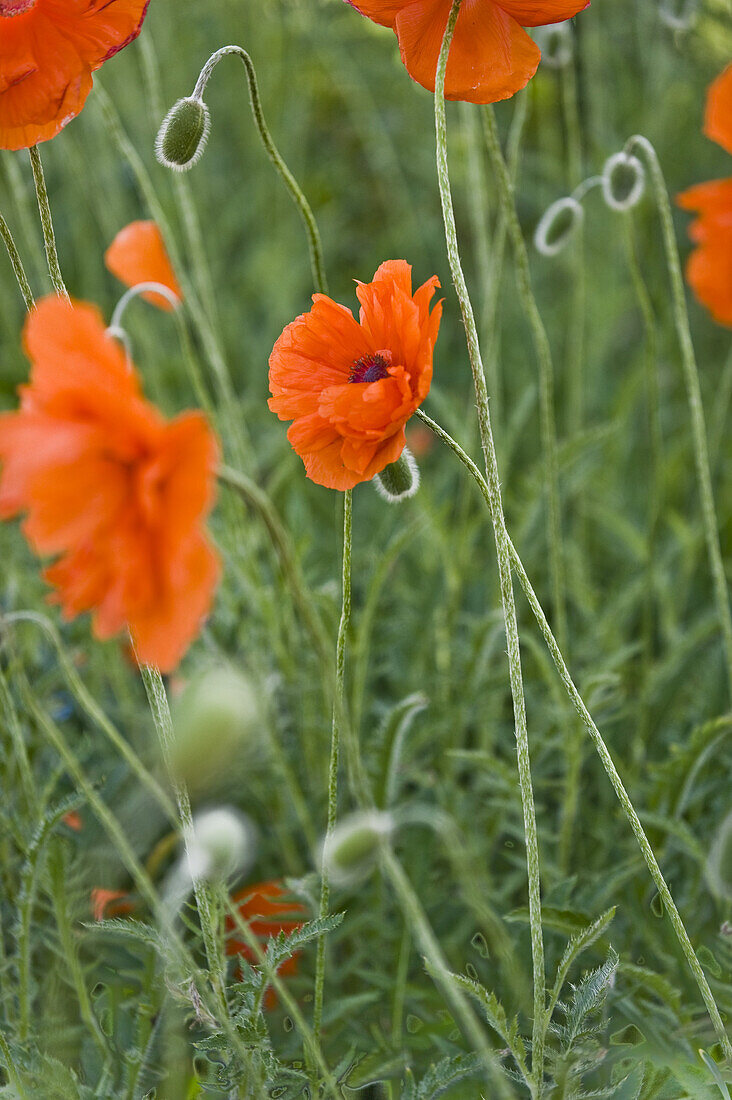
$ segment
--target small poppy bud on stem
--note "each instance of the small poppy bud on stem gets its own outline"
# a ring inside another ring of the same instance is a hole
[[[254,848],[254,830],[249,821],[242,815],[231,808],[224,807],[201,813],[194,818],[191,832],[187,839],[187,863],[191,881],[224,880],[252,863]]]
[[[202,98],[194,93],[193,96],[180,99],[170,110],[162,122],[155,144],[155,150],[158,161],[164,166],[176,171],[186,171],[191,169],[202,156],[210,130],[210,115],[207,107]]]
[[[419,488],[420,478],[418,466],[411,452],[405,447],[401,455],[397,461],[388,465],[379,473],[375,475],[373,482],[380,495],[390,503],[397,503],[415,495]]]
[[[639,159],[631,154],[622,151],[608,158],[603,169],[602,184],[603,196],[607,205],[612,209],[620,212],[632,209],[641,199],[645,190],[645,168]]]
[[[323,862],[332,881],[340,886],[352,886],[368,877],[376,866],[381,848],[392,832],[394,823],[390,814],[377,811],[368,811],[352,815],[341,822],[325,840],[323,846]]]
[[[584,211],[579,202],[573,197],[564,197],[553,203],[545,212],[537,226],[534,237],[534,245],[543,256],[555,256],[564,249],[584,219]]]
[[[567,22],[537,28],[534,32],[534,40],[541,51],[542,63],[551,68],[559,69],[564,67],[572,61],[574,52],[571,25]]]

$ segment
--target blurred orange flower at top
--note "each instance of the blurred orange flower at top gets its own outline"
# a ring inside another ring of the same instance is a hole
[[[522,28],[551,24],[567,20],[589,5],[590,0],[463,0],[455,29],[446,71],[445,98],[484,104],[509,98],[526,85],[536,72],[540,59],[540,50]],[[434,92],[438,59],[452,4],[451,0],[345,0],[363,15],[393,30],[397,36],[402,59],[411,77],[428,90]]]
[[[81,111],[92,86],[92,73],[138,36],[150,0],[0,0],[0,148],[18,150],[52,138]]]
[[[138,378],[122,347],[106,332],[101,315],[92,305],[48,297],[29,314],[24,331],[25,350],[32,364],[29,384],[20,388],[20,410],[0,415],[0,519],[26,513],[22,531],[36,554],[58,556],[44,573],[66,618],[91,610],[95,636],[105,640],[128,626],[135,640],[140,660],[168,672],[176,666],[209,612],[220,569],[218,559],[206,537],[203,521],[214,500],[217,441],[202,413],[187,412],[168,422],[142,395]]]
[[[698,299],[709,309],[716,322],[732,327],[732,179],[722,179],[699,184],[678,195],[678,204],[684,209],[695,212],[700,216],[691,224],[690,237],[698,247],[691,253],[686,270],[687,279]],[[728,151],[732,153],[732,63],[711,85],[708,92],[704,132]]]
[[[105,253],[105,263],[110,272],[130,288],[142,283],[156,282],[166,287],[181,301],[182,293],[169,258],[160,230],[154,221],[135,221],[120,230]],[[174,308],[170,301],[162,295],[147,291],[143,296],[146,300],[162,309],[170,311]]]
[[[289,933],[301,927],[303,923],[292,916],[306,912],[300,903],[287,899],[287,894],[281,882],[272,880],[248,886],[233,896],[232,900],[252,933],[261,942],[262,950],[266,949],[268,939],[282,932]],[[252,966],[257,964],[256,953],[246,942],[235,937],[240,935],[232,918],[227,917],[226,924],[227,932],[236,934],[228,936],[225,953],[229,956],[243,956]],[[286,976],[297,972],[299,953],[295,954],[278,968],[278,975]],[[277,1002],[274,989],[268,989],[265,998],[265,1006],[272,1009]]]
[[[439,282],[434,275],[413,294],[411,268],[404,260],[382,263],[370,284],[358,283],[356,294],[362,306],[358,323],[349,310],[321,294],[313,296],[314,307],[285,328],[270,356],[270,408],[283,420],[293,420],[287,438],[304,462],[308,478],[326,487],[343,491],[369,479],[399,458],[405,445],[405,423],[427,396],[431,383],[434,345],[438,334],[442,310],[441,301],[430,311],[430,303]]]

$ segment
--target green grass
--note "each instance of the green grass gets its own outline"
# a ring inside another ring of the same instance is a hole
[[[400,823],[391,842],[456,982],[425,968],[423,939],[387,860],[359,886],[332,889],[331,910],[345,917],[328,932],[322,1055],[337,1095],[411,1099],[499,1097],[454,1004],[454,989],[464,993],[486,1042],[510,1071],[522,1035],[529,1066],[533,998],[524,837],[496,558],[487,508],[455,456],[436,441],[420,462],[423,485],[414,500],[389,508],[368,484],[354,491],[353,619],[347,641],[346,700],[370,782]],[[628,219],[653,315],[653,356],[628,261],[626,222],[593,191],[585,201],[585,251],[545,260],[530,249],[533,284],[552,347],[568,610],[567,659],[575,681],[618,765],[726,1020],[732,1012],[731,879],[711,881],[707,861],[729,809],[732,716],[704,537],[685,391],[657,212],[649,192]],[[257,975],[228,970],[231,1021],[210,1025],[211,999],[197,1012],[191,981],[208,997],[205,956],[193,902],[171,934],[132,882],[129,866],[89,799],[107,808],[129,850],[162,892],[175,854],[151,858],[172,827],[138,776],[114,749],[44,631],[28,622],[2,626],[0,866],[0,1064],[11,1063],[0,1096],[158,1098],[301,1096],[306,1071],[331,1095],[299,1025],[311,1021],[317,947],[304,945],[297,975],[285,977],[277,1008],[259,1013]],[[433,102],[402,70],[393,36],[362,19],[341,0],[217,0],[209,5],[153,0],[143,37],[97,74],[151,178],[190,277],[200,276],[186,241],[176,183],[153,159],[153,141],[162,111],[191,90],[206,57],[224,43],[239,42],[254,58],[269,127],[319,219],[332,297],[353,306],[353,278],[368,280],[382,259],[406,257],[420,282],[437,272],[446,306],[427,409],[477,461],[480,447],[465,337],[447,263],[434,164]],[[546,1100],[589,1094],[632,1100],[720,1100],[732,1081],[696,985],[611,786],[564,693],[526,601],[516,585],[539,840],[548,989],[573,935],[593,940],[569,967],[548,1041]],[[257,142],[240,65],[227,59],[210,81],[212,134],[201,164],[186,178],[200,222],[215,295],[215,324],[237,399],[218,422],[227,459],[263,488],[282,519],[333,658],[340,610],[341,496],[310,483],[267,404],[267,356],[284,325],[307,308],[312,289],[305,236],[296,211]],[[259,515],[223,485],[211,527],[227,566],[213,615],[169,686],[171,696],[210,665],[230,664],[250,678],[262,708],[251,751],[193,793],[194,811],[224,802],[246,813],[260,830],[256,862],[241,882],[288,877],[311,918],[317,914],[319,845],[326,823],[331,682]],[[633,132],[653,140],[672,194],[700,180],[730,175],[730,158],[701,134],[705,88],[732,56],[732,33],[724,0],[705,0],[693,30],[677,35],[663,27],[651,0],[596,0],[576,21],[582,177],[597,173]],[[463,260],[496,385],[491,404],[508,530],[552,621],[536,360],[516,291],[510,247],[502,263],[495,323],[484,324],[482,264],[495,256],[498,198],[474,112],[449,104],[450,167]],[[80,118],[42,149],[64,276],[73,296],[96,301],[109,317],[122,289],[104,269],[103,252],[119,227],[150,212],[94,94]],[[2,611],[47,613],[88,693],[167,792],[168,785],[143,687],[121,644],[94,642],[87,620],[62,625],[16,524],[2,525]],[[515,191],[527,242],[546,206],[572,189],[561,72],[542,68],[528,90]],[[732,377],[729,333],[689,302],[708,426],[723,559],[732,552],[732,500],[727,433]],[[170,413],[196,404],[171,319],[138,302],[125,317],[148,395]],[[0,154],[0,201],[38,294],[48,290],[27,156]],[[5,258],[0,255],[0,396],[7,409],[28,368],[19,343],[24,306]],[[97,886],[133,892],[138,909],[126,927],[92,928],[89,894]],[[576,821],[562,849],[568,751],[582,756]],[[347,738],[340,778],[339,816],[358,807]],[[658,382],[661,449],[655,469],[649,427],[649,377]],[[572,341],[577,271],[587,287],[581,353]],[[504,148],[519,99],[495,109]],[[58,752],[60,736],[89,782],[85,792]],[[73,803],[85,823],[78,834],[59,821]],[[196,333],[196,350],[213,400],[217,387]],[[527,1087],[508,1075],[505,1095],[527,1097]],[[674,215],[683,254],[687,217]],[[653,493],[660,512],[651,532]]]

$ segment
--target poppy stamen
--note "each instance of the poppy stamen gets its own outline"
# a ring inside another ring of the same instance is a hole
[[[0,17],[11,17],[22,14],[31,9],[35,4],[37,0],[0,0]]]
[[[389,363],[381,354],[373,354],[362,357],[354,362],[351,367],[349,379],[349,383],[372,383],[388,377],[388,369]]]

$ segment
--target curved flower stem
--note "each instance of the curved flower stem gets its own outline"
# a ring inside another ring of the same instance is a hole
[[[437,169],[450,269],[461,307],[477,401],[480,433],[490,495],[490,504],[496,543],[502,602],[506,631],[511,691],[514,711],[519,780],[522,800],[527,860],[534,988],[534,1008],[532,1058],[532,1078],[536,1096],[540,1095],[543,1076],[545,1017],[545,977],[541,906],[540,865],[532,783],[517,618],[512,584],[508,533],[506,529],[502,506],[499,475],[490,419],[487,390],[475,319],[460,259],[448,167],[446,114],[444,90],[448,56],[462,0],[453,0],[439,56],[436,78],[435,109]]]
[[[162,676],[157,668],[139,663],[140,670],[163,755],[174,790],[179,811],[185,847],[187,853],[193,831],[193,820],[188,790],[175,777],[170,761],[173,736],[172,720]],[[208,965],[209,975],[217,1006],[223,1020],[228,1018],[225,981],[225,967],[218,932],[216,915],[217,909],[212,891],[206,883],[193,875],[193,885]]]
[[[554,611],[559,639],[566,645],[567,631],[564,568],[560,511],[556,428],[554,406],[554,373],[550,345],[532,288],[529,260],[515,205],[511,180],[501,149],[494,112],[490,106],[483,110],[484,129],[488,151],[498,185],[500,204],[513,248],[518,289],[525,315],[529,324],[538,362],[542,445],[544,454],[545,489],[547,496],[547,530]]]
[[[0,214],[0,236],[5,246],[19,287],[23,296],[26,308],[30,312],[35,303],[33,294],[18,250],[11,232],[4,218]]]
[[[245,66],[253,115],[264,148],[299,210],[307,232],[314,283],[318,293],[327,293],[327,286],[320,234],[311,208],[298,184],[275,145],[263,114],[255,69],[250,55],[239,45],[228,45],[216,51],[206,63],[199,76],[192,96],[201,100],[213,71],[222,58],[229,55],[236,55]]]
[[[30,147],[29,152],[34,182],[40,215],[49,274],[55,293],[68,300],[69,296],[61,272],[56,246],[51,210],[39,148],[37,145]]]
[[[508,549],[512,566],[516,573],[547,645],[554,664],[572,703],[591,738],[635,836],[673,927],[680,945],[696,981],[727,1060],[732,1064],[732,1044],[724,1026],[714,997],[654,853],[604,740],[576,687],[543,610],[517,552],[509,538]],[[469,471],[477,483],[487,505],[493,514],[491,489],[474,462],[447,432],[421,410],[416,413],[456,455]]]
[[[343,495],[344,509],[342,579],[342,607],[337,640],[336,653],[331,745],[328,786],[328,805],[326,839],[331,835],[336,824],[337,808],[339,751],[342,716],[345,704],[345,659],[346,643],[351,614],[352,519],[352,490],[346,490]],[[316,966],[313,1018],[313,1033],[317,1043],[320,1039],[322,1020],[325,968],[325,936],[320,936],[318,940]],[[322,919],[328,915],[330,888],[328,870],[323,858],[321,862],[321,889],[319,915]]]
[[[671,286],[674,318],[679,341],[693,436],[695,458],[708,555],[715,593],[718,614],[725,647],[728,685],[732,695],[732,620],[727,583],[722,557],[712,483],[705,421],[698,370],[691,335],[681,266],[666,184],[659,160],[653,145],[643,135],[633,135],[626,144],[626,152],[636,145],[643,151],[650,167],[655,196],[662,225],[665,251]]]
[[[418,943],[428,965],[429,973],[440,988],[457,1022],[466,1036],[481,1055],[488,1080],[496,1091],[491,1093],[492,1098],[499,1097],[503,1100],[512,1096],[496,1057],[495,1051],[491,1048],[470,1004],[460,988],[451,980],[449,968],[417,894],[407,876],[400,862],[391,850],[385,847],[381,855],[381,864],[399,900],[401,908],[408,919],[408,926]]]

